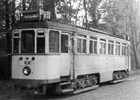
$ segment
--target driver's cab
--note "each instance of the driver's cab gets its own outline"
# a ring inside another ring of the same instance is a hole
[[[56,53],[68,53],[69,51],[69,43],[70,35],[67,33],[61,33],[60,31],[54,30],[48,29],[50,30],[42,29],[24,29],[22,30],[15,30],[13,31],[12,40],[12,53],[15,54],[39,54]]]

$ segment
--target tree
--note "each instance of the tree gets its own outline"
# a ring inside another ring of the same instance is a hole
[[[73,8],[73,3],[72,5],[73,1],[74,0],[60,0],[58,3],[57,1],[56,8],[57,22],[64,23],[76,23],[76,18],[77,10]]]
[[[4,22],[5,18],[5,6],[2,5],[6,5],[5,4],[4,0],[1,0],[0,3],[0,31],[4,30],[4,26],[5,20]]]
[[[97,27],[98,21],[100,17],[99,18],[99,14],[97,10],[98,10],[98,7],[101,2],[101,0],[59,0],[61,1],[57,2],[59,4],[55,4],[58,6],[56,7],[57,9],[56,11],[59,16],[58,21],[64,22],[67,23],[73,23],[77,25],[78,25],[79,22],[81,26],[90,27]],[[76,4],[78,5],[75,5]]]
[[[83,7],[85,11],[85,16],[84,17],[85,21],[84,19],[83,24],[85,23],[85,27],[89,27],[86,25],[88,24],[88,20],[87,15],[88,9],[86,0],[83,0]]]
[[[10,27],[10,22],[9,17],[10,19],[9,12],[9,7],[8,0],[5,0],[5,16],[6,20],[5,18],[6,26],[7,31]]]
[[[133,63],[135,60],[136,65],[137,66],[135,67],[140,69],[140,24],[138,23],[140,23],[139,19],[140,15],[140,9],[139,11],[140,7],[140,4],[139,6],[140,2],[140,1],[136,1],[134,0],[130,2],[129,3],[130,10],[129,13],[130,11],[129,16],[129,23],[131,31],[131,40],[133,53],[132,57],[132,59],[134,55],[134,59]]]
[[[103,6],[102,4],[101,8],[104,12],[103,11],[104,15],[103,20],[106,24],[111,33],[115,35],[121,35],[126,34],[126,13],[124,12],[127,12],[127,8],[126,10],[124,3],[124,0],[116,0],[118,1],[114,0],[106,0],[103,2]]]
[[[98,28],[99,22],[99,21],[101,18],[101,13],[99,11],[99,7],[101,3],[103,0],[89,0],[90,7],[89,8],[89,16],[91,16],[91,21],[89,21],[90,28],[91,27]]]

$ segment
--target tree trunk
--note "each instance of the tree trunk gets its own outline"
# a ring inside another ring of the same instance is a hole
[[[5,20],[6,24],[7,38],[7,53],[11,53],[11,41],[10,36],[11,38],[10,34],[10,30],[9,32],[10,28],[10,22],[9,17],[10,19],[9,12],[9,7],[8,0],[5,0],[5,13],[6,11],[5,16],[6,17]]]
[[[5,12],[6,20],[5,19],[6,23],[6,29],[9,30],[10,26],[9,21],[10,23],[9,18],[9,9],[8,0],[5,0],[5,10],[6,14]]]
[[[133,4],[134,6],[136,2],[135,1],[131,1],[130,3],[129,1],[129,8],[130,10],[129,15],[128,19],[129,17],[129,23],[131,31],[131,35],[132,37],[131,41],[134,54],[135,61],[136,65],[137,66],[135,67],[140,69],[140,63],[139,54],[139,50],[137,49],[139,49],[137,44],[138,40],[137,38],[138,38],[137,34],[139,34],[137,31],[139,26],[138,25],[136,21],[137,17],[137,12],[138,14],[137,9],[138,9],[136,5],[134,8]]]
[[[15,23],[15,0],[12,0],[12,25],[16,24]]]
[[[135,38],[133,31],[132,33],[132,46],[134,54],[134,56],[136,64],[136,68],[140,68],[139,57],[138,58],[139,54],[137,51],[136,43],[134,42]]]
[[[78,18],[78,12],[80,11],[80,7],[82,0],[80,0],[80,1],[76,9],[77,9],[75,17],[76,17],[75,20],[75,24],[77,24]]]
[[[85,21],[85,27],[87,27],[88,20],[87,19],[87,9],[86,4],[86,0],[83,0],[83,4],[85,12],[85,19],[84,17]]]
[[[26,10],[26,1],[24,0],[22,0],[23,10],[23,11]]]

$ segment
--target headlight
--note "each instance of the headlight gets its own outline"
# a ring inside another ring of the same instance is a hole
[[[23,74],[25,75],[29,75],[31,72],[31,70],[29,66],[27,66],[23,68]]]

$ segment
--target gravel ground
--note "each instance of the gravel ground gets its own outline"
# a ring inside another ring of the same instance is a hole
[[[130,79],[127,81],[115,84],[111,84],[107,83],[103,84],[98,88],[94,90],[82,93],[75,95],[57,95],[49,96],[45,95],[45,96],[40,95],[36,95],[25,93],[19,93],[19,92],[14,90],[14,86],[11,81],[0,81],[0,100],[33,100],[52,100],[140,100],[140,71],[134,71],[130,72]],[[133,81],[134,80],[136,81]]]

